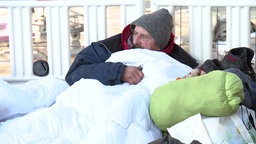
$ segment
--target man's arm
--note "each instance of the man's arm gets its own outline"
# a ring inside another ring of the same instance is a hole
[[[67,83],[72,86],[75,82],[81,80],[79,79],[84,78],[97,79],[98,80],[105,85],[112,85],[121,84],[121,77],[126,66],[125,65],[121,63],[117,63],[105,62],[110,56],[111,54],[104,45],[101,44],[96,42],[97,43],[92,43],[91,45],[84,49],[79,53],[74,61],[71,66],[65,78]]]

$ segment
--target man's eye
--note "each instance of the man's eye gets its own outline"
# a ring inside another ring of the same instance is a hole
[[[149,36],[145,35],[140,36],[144,39],[149,39]]]

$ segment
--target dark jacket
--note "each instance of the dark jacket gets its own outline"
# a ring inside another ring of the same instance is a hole
[[[112,53],[126,49],[129,49],[125,45],[129,36],[130,36],[131,32],[128,28],[130,26],[127,26],[122,33],[111,37],[101,41],[94,42],[90,45],[82,50],[77,56],[71,66],[65,78],[66,82],[70,85],[72,85],[77,81],[78,81],[82,78],[86,78],[95,79],[99,80],[102,84],[107,85],[116,85],[122,83],[121,78],[123,72],[126,66],[120,62],[116,63],[109,62],[105,62],[111,55]],[[168,52],[164,51],[169,55],[175,59],[191,67],[191,68],[195,68],[198,64],[194,58],[190,56],[187,52],[176,44],[172,43],[171,48],[165,49],[169,50]]]

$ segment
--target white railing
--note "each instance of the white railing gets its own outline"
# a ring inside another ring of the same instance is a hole
[[[236,47],[243,46],[250,47],[250,10],[252,7],[256,8],[256,1],[254,0],[193,0],[151,0],[151,10],[154,11],[160,8],[167,8],[174,16],[174,11],[175,7],[183,6],[188,8],[189,22],[189,53],[193,56],[202,64],[206,59],[213,58],[212,41],[212,32],[213,28],[212,21],[212,7],[224,7],[226,11],[226,50]]]
[[[33,57],[32,24],[31,22],[32,8],[40,7],[45,9],[46,16],[47,40],[47,59],[49,66],[49,72],[48,76],[51,76],[63,78],[69,69],[71,61],[70,50],[70,39],[69,16],[69,7],[82,7],[83,9],[82,15],[84,15],[84,45],[86,46],[90,43],[107,37],[106,30],[106,19],[107,21],[106,12],[108,6],[120,6],[120,26],[123,27],[131,22],[143,14],[144,14],[144,0],[92,0],[58,1],[32,1],[24,0],[10,1],[6,0],[4,1],[0,1],[0,8],[8,8],[8,14],[9,40],[11,73],[10,76],[3,76],[2,78],[9,82],[26,81],[32,79],[39,78],[33,74]]]
[[[33,74],[33,49],[31,13],[31,8],[44,8],[47,16],[46,18],[47,36],[47,59],[49,66],[49,72],[48,76],[53,76],[63,78],[68,70],[71,62],[70,45],[69,9],[71,7],[82,7],[83,9],[82,15],[84,16],[83,27],[84,25],[84,35],[83,46],[87,46],[92,42],[103,39],[107,37],[107,29],[106,22],[108,18],[106,16],[106,9],[110,6],[119,6],[120,8],[120,22],[119,26],[123,27],[140,16],[145,13],[145,0],[77,0],[73,1],[69,0],[63,1],[32,1],[34,0],[12,1],[6,0],[4,1],[0,1],[0,8],[8,8],[8,14],[9,39],[10,57],[10,76],[0,76],[4,79],[9,82],[25,81],[37,78],[39,78]],[[175,7],[187,7],[188,12],[189,42],[188,51],[193,56],[202,64],[205,60],[213,57],[213,37],[212,33],[213,27],[212,20],[212,8],[217,6],[220,7],[224,7],[226,12],[226,49],[228,50],[233,47],[244,46],[250,47],[250,10],[252,7],[256,8],[256,0],[176,0],[150,0],[150,11],[152,12],[162,7],[167,8],[175,17]]]

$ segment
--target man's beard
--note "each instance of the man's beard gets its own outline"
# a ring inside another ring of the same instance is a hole
[[[138,44],[135,45],[133,44],[132,48],[142,48],[142,46]]]

